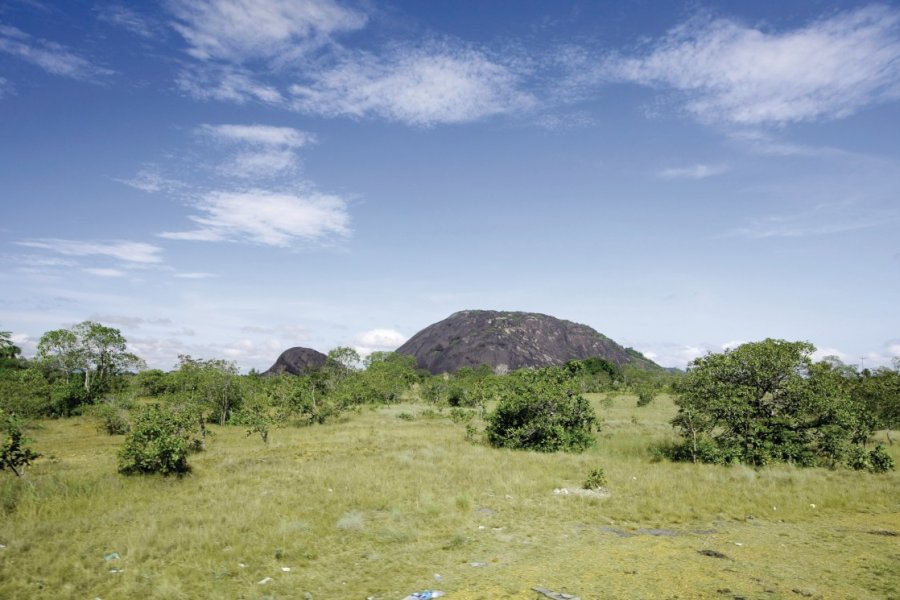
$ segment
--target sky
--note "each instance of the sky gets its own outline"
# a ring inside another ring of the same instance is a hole
[[[288,347],[393,350],[425,326],[465,309],[533,311],[583,323],[669,367],[683,367],[695,357],[766,337],[809,341],[825,354],[866,368],[890,364],[900,345],[900,4],[794,0],[745,2],[573,1],[176,0],[155,2],[6,0],[0,8],[0,326],[31,356],[42,333],[90,319],[118,328],[149,367],[171,369],[182,355],[233,360],[243,369],[266,369]]]

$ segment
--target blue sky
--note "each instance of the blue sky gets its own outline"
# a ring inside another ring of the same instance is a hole
[[[265,368],[288,346],[392,350],[418,330],[458,310],[475,308],[538,311],[589,325],[669,367],[740,342],[772,337],[806,341],[853,364],[888,365],[900,348],[900,5],[818,1],[752,2],[340,2],[336,0],[184,0],[154,3],[10,0],[0,5],[0,309],[0,324],[30,354],[42,333],[90,318],[118,328],[151,367],[172,368],[179,354],[234,360],[244,369]]]

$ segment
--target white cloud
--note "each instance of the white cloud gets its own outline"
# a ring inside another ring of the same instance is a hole
[[[0,52],[5,52],[35,65],[52,74],[83,80],[92,80],[102,76],[111,75],[113,71],[93,65],[91,62],[73,53],[63,46],[54,42],[35,38],[17,28],[0,24]]]
[[[408,338],[401,333],[391,329],[373,329],[357,334],[354,338],[354,346],[357,352],[362,356],[366,356],[377,351],[393,351],[404,343]]]
[[[785,32],[766,32],[725,19],[695,19],[673,30],[642,56],[630,58],[615,56],[607,60],[604,67],[607,77],[683,92],[686,110],[702,121],[747,125],[777,124],[847,116],[868,105],[900,98],[900,12],[891,7],[875,5],[843,13],[814,22],[803,28]]]
[[[117,269],[107,268],[83,268],[82,270],[87,273],[93,275],[100,277],[114,278],[119,277],[123,277],[126,273],[122,271]]]
[[[726,342],[721,345],[721,350],[732,350],[748,342],[744,340],[732,340]]]
[[[95,242],[46,238],[16,242],[18,245],[49,250],[68,256],[108,256],[125,262],[147,264],[162,262],[161,254],[162,248],[147,243],[123,241]]]
[[[115,179],[115,181],[139,190],[150,193],[154,193],[162,191],[167,192],[173,192],[181,190],[186,187],[184,183],[176,180],[165,178],[155,166],[149,166],[140,169],[134,177],[127,179]]]
[[[238,63],[254,59],[268,59],[317,48],[328,42],[333,34],[360,29],[367,21],[365,14],[345,8],[330,0],[305,0],[301,2],[294,0],[171,0],[167,6],[176,19],[172,26],[182,35],[189,46],[188,53],[201,60],[218,59]]]
[[[104,21],[125,29],[137,35],[146,39],[151,39],[159,36],[159,28],[157,24],[149,18],[126,6],[112,4],[101,7],[95,9],[100,20]]]
[[[690,167],[668,168],[658,172],[658,176],[665,179],[703,179],[724,173],[729,169],[723,165],[714,165],[698,164]]]
[[[212,125],[206,124],[198,128],[199,133],[220,141],[272,147],[299,148],[315,141],[315,135],[289,127],[281,127],[261,125],[238,125],[234,124]]]
[[[187,94],[199,100],[213,100],[234,102],[238,104],[243,104],[250,101],[256,101],[272,105],[279,105],[284,101],[281,94],[276,88],[260,82],[250,73],[242,69],[231,66],[222,66],[212,67],[205,64],[203,68],[190,68],[182,70],[176,80],[177,87]]]
[[[175,273],[173,276],[177,278],[188,279],[204,279],[217,277],[217,275],[211,273],[203,272],[183,272],[179,273]]]
[[[197,129],[198,133],[224,146],[234,146],[241,149],[219,168],[220,172],[226,175],[244,178],[257,177],[268,177],[294,171],[297,166],[297,157],[294,150],[316,141],[314,135],[293,128],[259,125],[203,125]]]
[[[323,242],[335,237],[347,236],[350,232],[346,202],[341,197],[313,192],[300,195],[256,189],[244,191],[218,191],[206,193],[194,205],[203,214],[191,216],[191,220],[201,225],[198,229],[182,232],[166,232],[160,235],[167,238],[200,241],[248,241],[272,246],[287,247],[299,242]]]
[[[638,345],[636,349],[661,366],[669,368],[674,367],[683,369],[693,360],[716,350],[708,344],[684,344],[665,342]]]
[[[530,107],[536,102],[531,96],[518,90],[518,76],[507,67],[491,60],[480,51],[445,44],[423,48],[397,48],[383,56],[357,52],[333,67],[308,74],[308,83],[291,86],[293,108],[300,112],[329,116],[376,117],[422,126],[466,122]]]

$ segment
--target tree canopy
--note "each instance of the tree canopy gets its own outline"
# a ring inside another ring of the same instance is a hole
[[[699,358],[692,362],[685,377],[676,383],[678,413],[673,422],[685,440],[675,454],[696,461],[723,463],[741,462],[756,465],[788,461],[803,466],[844,464],[858,468],[869,468],[883,459],[878,448],[868,454],[863,447],[872,432],[872,423],[862,405],[854,401],[839,373],[827,362],[813,363],[811,356],[815,349],[810,343],[768,339],[761,342],[749,343],[732,350]]]

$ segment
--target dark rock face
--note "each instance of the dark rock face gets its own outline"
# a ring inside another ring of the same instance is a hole
[[[471,310],[455,313],[446,319],[423,329],[396,351],[417,358],[417,366],[433,373],[454,372],[462,367],[477,367],[485,363],[498,371],[562,364],[569,360],[600,357],[620,366],[628,364],[654,369],[661,368],[635,350],[627,349],[587,326],[536,313]]]
[[[324,365],[327,359],[326,355],[313,349],[301,347],[293,347],[283,352],[272,366],[264,373],[277,375],[285,372],[296,375],[300,375]]]

